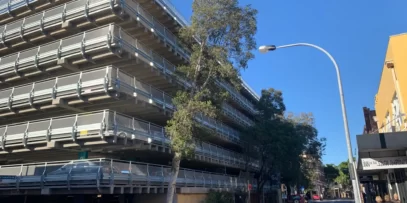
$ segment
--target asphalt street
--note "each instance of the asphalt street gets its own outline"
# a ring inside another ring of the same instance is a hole
[[[354,200],[348,199],[335,199],[331,200],[327,200],[317,201],[313,201],[310,203],[354,203]]]

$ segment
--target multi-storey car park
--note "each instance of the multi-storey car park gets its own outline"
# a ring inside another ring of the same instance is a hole
[[[175,110],[171,100],[176,91],[182,88],[189,88],[190,83],[175,76],[176,65],[188,63],[190,52],[177,41],[176,33],[183,26],[187,26],[187,22],[167,0],[79,0],[75,1],[57,0],[2,0],[0,6],[0,196],[66,195],[85,194],[94,195],[118,195],[123,203],[123,194],[155,194],[142,201],[161,201],[165,194],[170,175],[171,148],[163,126]],[[242,81],[243,88],[238,92],[224,81],[216,81],[219,87],[228,91],[232,98],[222,105],[222,116],[215,120],[197,114],[196,120],[208,135],[206,141],[196,141],[195,157],[182,163],[177,182],[178,203],[183,201],[181,195],[190,195],[197,200],[211,189],[233,191],[244,191],[248,189],[246,179],[240,173],[248,167],[253,176],[260,166],[254,161],[247,166],[243,156],[239,138],[239,130],[253,124],[253,117],[257,112],[253,104],[260,98]],[[257,186],[253,178],[250,183],[253,193]],[[264,190],[271,189],[268,184]]]

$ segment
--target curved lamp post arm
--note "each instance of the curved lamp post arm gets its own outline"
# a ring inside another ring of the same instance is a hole
[[[268,45],[259,47],[259,52],[265,53],[269,51],[273,51],[277,49],[294,47],[299,46],[306,46],[314,48],[324,53],[330,59],[334,66],[336,71],[339,91],[342,110],[342,114],[343,118],[345,134],[349,161],[350,167],[350,171],[355,198],[355,203],[361,203],[361,195],[360,191],[359,178],[357,174],[357,169],[353,159],[351,142],[350,138],[350,134],[349,130],[345,103],[341,78],[339,66],[338,66],[336,61],[330,53],[324,49],[316,45],[308,43],[293,43],[295,44],[280,45],[282,46]]]
[[[296,43],[294,44],[290,44],[278,46],[277,45],[276,49],[286,48],[298,46],[305,46],[312,47],[319,50],[325,54],[330,59],[334,66],[336,71],[339,91],[342,109],[342,113],[344,124],[345,133],[347,138],[346,143],[347,141],[348,148],[351,147],[348,150],[348,154],[350,149],[350,156],[349,159],[353,160],[352,150],[351,146],[349,129],[348,124],[347,118],[346,107],[344,98],[343,89],[340,71],[339,66],[338,66],[336,61],[330,53],[324,49],[316,45],[308,43]]]

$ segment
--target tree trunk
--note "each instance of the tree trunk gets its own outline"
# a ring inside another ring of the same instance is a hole
[[[172,203],[174,198],[174,195],[176,187],[176,183],[180,167],[181,155],[179,152],[175,152],[175,153],[172,160],[171,176],[170,181],[168,184],[168,189],[167,194],[166,203]]]
[[[266,181],[259,181],[258,179],[257,184],[257,188],[256,192],[258,197],[258,201],[256,202],[260,203],[263,203],[263,189],[265,182]]]

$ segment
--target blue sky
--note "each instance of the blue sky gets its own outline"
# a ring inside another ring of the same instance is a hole
[[[362,133],[364,123],[362,106],[374,108],[374,97],[377,91],[389,36],[400,33],[407,32],[407,1],[403,0],[252,0],[239,0],[243,4],[250,4],[259,11],[258,18],[258,31],[256,38],[258,45],[265,44],[274,44],[279,45],[298,42],[314,43],[328,50],[336,59],[341,69],[342,76],[353,148],[357,148],[355,136]],[[323,163],[338,163],[347,159],[346,145],[345,141],[339,96],[335,71],[329,59],[322,53],[307,47],[284,49],[264,55],[256,52],[256,58],[249,63],[249,68],[242,73],[243,78],[258,93],[264,88],[272,87],[283,91],[284,98],[288,111],[297,113],[304,112],[312,112],[316,119],[316,125],[320,135],[327,138],[327,148]],[[191,5],[193,0],[171,0],[177,8],[188,20],[192,12]]]

